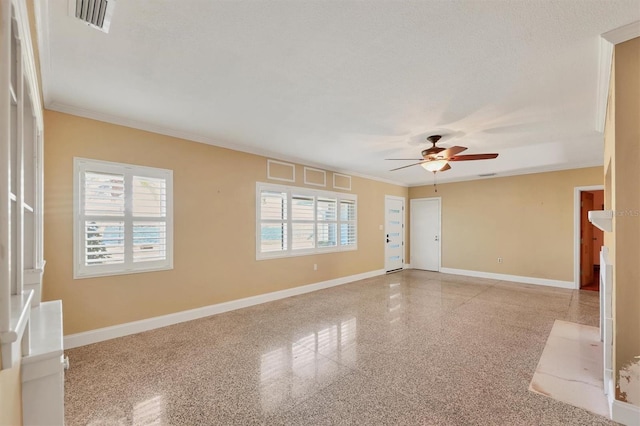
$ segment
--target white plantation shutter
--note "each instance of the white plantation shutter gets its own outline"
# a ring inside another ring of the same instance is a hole
[[[287,256],[294,256],[340,250],[353,250],[357,248],[357,218],[356,211],[357,199],[355,195],[329,192],[302,188],[258,183],[256,187],[257,216],[256,225],[256,259]]]
[[[118,174],[101,173],[86,171],[83,175],[83,200],[85,220],[83,222],[83,262],[86,266],[124,264],[124,222],[125,210],[124,187],[124,175]]]
[[[259,230],[260,234],[260,252],[265,253],[272,253],[283,252],[287,250],[287,242],[288,238],[287,229],[287,194],[283,192],[273,191],[263,191],[260,196],[260,216],[262,219]]]
[[[353,200],[340,200],[340,240],[342,246],[355,246],[357,242],[357,221],[356,202]]]
[[[144,262],[161,261],[167,258],[167,235],[166,222],[159,220],[167,217],[167,184],[166,179],[133,175],[132,180],[132,214],[134,220],[132,230],[133,262]]]
[[[291,250],[302,250],[315,248],[315,223],[314,219],[315,201],[314,196],[295,194],[292,195],[291,210],[292,242]]]
[[[324,198],[319,197],[317,201],[317,241],[318,247],[336,247],[338,243],[337,234],[337,199]]]
[[[78,278],[168,269],[172,268],[172,172],[168,170],[75,158],[74,163],[75,178],[74,182],[77,199],[75,203],[75,261],[74,276]]]

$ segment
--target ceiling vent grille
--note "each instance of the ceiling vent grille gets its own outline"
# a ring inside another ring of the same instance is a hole
[[[102,31],[108,33],[115,4],[115,0],[69,0],[69,14],[79,19],[89,26]]]

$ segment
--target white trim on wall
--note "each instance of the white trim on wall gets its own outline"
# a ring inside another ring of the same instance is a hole
[[[596,104],[596,130],[603,133],[605,123],[611,70],[614,46],[640,36],[640,21],[636,21],[602,34],[600,39],[600,43],[598,81]]]
[[[640,37],[640,21],[635,21],[628,24],[612,30],[602,34],[601,37],[606,40],[613,44],[619,44],[637,37]]]
[[[271,180],[283,181],[288,182],[295,182],[296,178],[295,165],[293,164],[271,159],[267,159],[267,178]],[[292,168],[292,178],[290,179],[278,177],[271,176],[271,164],[278,164],[283,166],[287,166]]]
[[[611,408],[611,419],[616,422],[629,426],[640,426],[640,407],[635,405],[620,401],[614,399]]]
[[[311,284],[230,301],[165,315],[93,330],[69,335],[64,337],[64,348],[69,349],[142,332],[205,317],[213,315],[290,297],[336,286],[385,274],[385,270],[380,269]]]
[[[326,187],[326,171],[320,169],[304,166],[304,184],[309,185],[322,187]],[[307,181],[307,171],[316,172],[321,172],[323,176],[323,183],[321,184]]]
[[[451,268],[441,268],[440,272],[448,274],[459,275],[482,278],[493,279],[504,281],[508,281],[520,283],[556,287],[570,289],[574,289],[574,282],[568,281],[556,280],[532,277],[520,276],[479,271],[464,270]]]
[[[596,123],[595,127],[597,132],[604,133],[610,81],[613,50],[613,44],[603,38],[600,39],[599,54],[599,62],[597,88]]]
[[[351,191],[352,186],[351,183],[351,176],[339,173],[334,172],[333,175],[333,188],[338,189]],[[348,178],[349,183],[349,187],[343,187],[336,185],[336,176],[345,177],[343,178]]]
[[[580,289],[580,192],[589,191],[604,190],[604,185],[593,185],[591,186],[584,186],[574,187],[574,272],[573,276],[574,278],[573,289]]]

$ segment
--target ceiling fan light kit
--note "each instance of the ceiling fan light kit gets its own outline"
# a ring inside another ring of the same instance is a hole
[[[447,161],[444,159],[435,159],[437,160],[427,161],[421,164],[422,167],[428,171],[432,172],[436,173],[435,172],[439,171],[447,165]]]

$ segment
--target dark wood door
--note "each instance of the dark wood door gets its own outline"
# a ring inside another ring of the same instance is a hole
[[[588,212],[594,209],[594,198],[592,193],[586,192],[581,192],[580,249],[580,269],[581,273],[580,282],[580,287],[587,286],[593,284],[594,277],[593,262],[593,226],[588,219]]]

